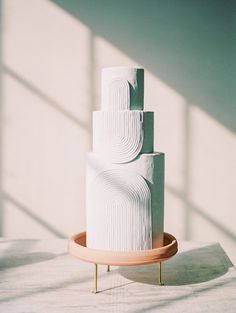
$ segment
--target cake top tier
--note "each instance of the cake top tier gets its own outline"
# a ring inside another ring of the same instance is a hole
[[[101,110],[143,110],[144,86],[144,69],[140,68],[120,67],[111,67],[102,69],[102,80],[101,93],[102,97],[101,102]]]

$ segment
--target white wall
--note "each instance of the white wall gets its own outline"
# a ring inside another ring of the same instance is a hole
[[[8,237],[48,237],[55,236],[66,237],[85,229],[85,153],[91,149],[91,112],[100,106],[100,72],[102,67],[116,65],[141,66],[145,68],[145,109],[155,111],[155,149],[166,153],[166,176],[165,229],[180,239],[220,242],[232,259],[236,261],[235,241],[236,237],[235,223],[236,215],[235,201],[236,171],[236,114],[232,84],[233,46],[231,40],[232,26],[230,0],[226,6],[220,2],[204,2],[205,6],[199,1],[179,1],[177,6],[171,9],[170,2],[154,1],[136,1],[136,8],[129,1],[125,7],[114,2],[102,1],[68,1],[24,0],[18,1],[2,1],[1,56],[2,69],[1,82],[1,190],[2,188],[0,234]]]

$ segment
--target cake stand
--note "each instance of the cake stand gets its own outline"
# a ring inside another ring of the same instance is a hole
[[[142,265],[154,263],[158,263],[158,267],[157,276],[159,285],[163,285],[161,275],[161,263],[169,259],[175,255],[178,250],[178,246],[176,238],[172,235],[168,233],[164,232],[164,244],[162,247],[145,250],[133,251],[111,251],[94,249],[86,247],[86,232],[82,232],[75,235],[69,240],[69,244],[68,249],[70,254],[75,257],[81,260],[95,264],[94,265],[94,289],[91,291],[96,294],[97,293],[98,273],[98,264],[107,265],[107,272],[111,271],[110,270],[110,266],[127,266]]]

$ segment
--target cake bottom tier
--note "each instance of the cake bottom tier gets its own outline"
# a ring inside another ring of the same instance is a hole
[[[164,153],[141,154],[134,160],[128,163],[118,164],[109,163],[103,160],[93,153],[87,153],[87,160],[86,195],[86,216],[87,240],[86,245],[90,248],[115,251],[126,251],[145,250],[159,247],[163,245],[164,200]]]

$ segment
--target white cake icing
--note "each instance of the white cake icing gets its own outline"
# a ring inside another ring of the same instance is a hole
[[[87,198],[87,211],[89,226],[94,231],[90,232],[87,240],[89,247],[106,250],[124,250],[122,251],[149,249],[152,247],[151,207],[151,195],[150,190],[146,182],[142,176],[130,171],[130,172],[119,169],[110,169],[98,173],[92,183],[88,185],[89,194],[94,196]],[[91,236],[91,234],[96,234],[96,236]]]
[[[117,164],[105,161],[94,153],[87,153],[87,178],[86,182],[87,220],[87,245],[92,248],[97,248],[107,250],[121,250],[125,251],[134,250],[141,250],[147,248],[162,246],[163,234],[164,202],[163,194],[164,182],[164,153],[141,154],[132,162],[121,164]],[[119,236],[114,236],[118,231],[122,234],[130,234],[124,240],[123,235]],[[143,220],[141,226],[137,221]],[[134,222],[137,227],[132,226]],[[116,203],[115,207],[112,205]]]
[[[143,69],[130,68],[126,67],[113,67],[109,68],[104,68],[102,71],[102,76],[101,93],[102,97],[101,108],[103,110],[143,110],[144,84],[144,73]]]
[[[95,111],[93,114],[93,152],[98,154],[100,157],[115,163],[122,163],[131,161],[136,158],[139,153],[149,153],[153,152],[153,112],[133,111]]]
[[[129,83],[127,80],[123,79],[115,79],[110,82],[109,87],[108,100],[109,106],[108,104],[107,109],[114,110],[129,110],[130,108],[130,88]]]
[[[87,247],[97,249],[121,251],[143,250],[163,246],[164,196],[164,153],[153,153],[153,112],[143,112],[143,69],[120,67],[103,69],[102,74],[102,110],[93,112],[93,152],[87,154],[86,191],[86,205]]]

